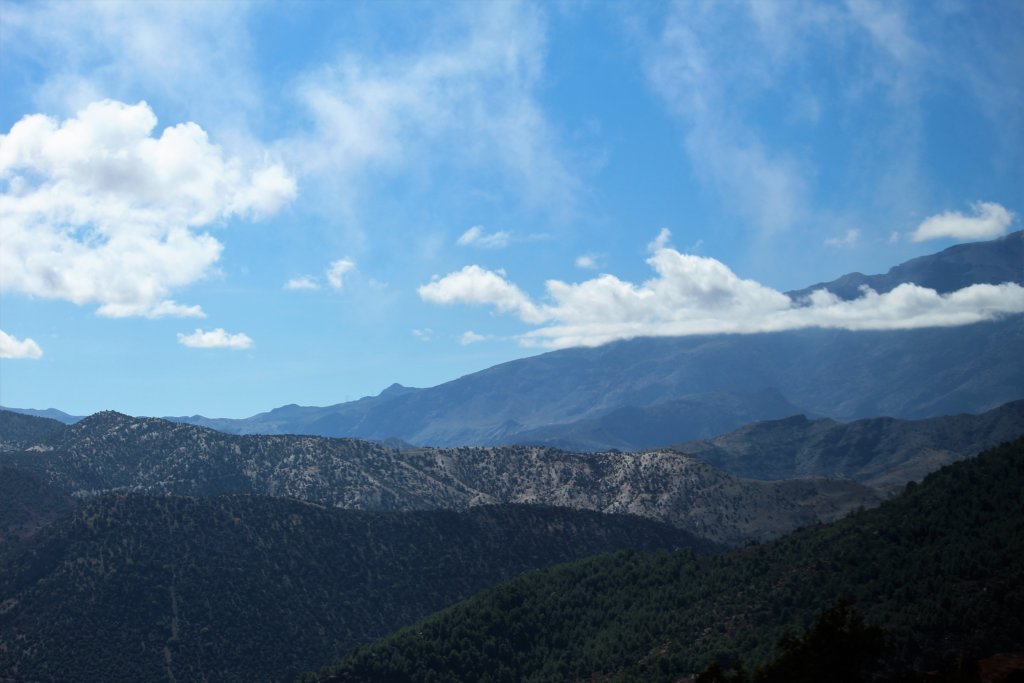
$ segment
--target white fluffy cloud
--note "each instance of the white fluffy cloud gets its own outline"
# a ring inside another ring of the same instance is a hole
[[[39,359],[43,354],[42,350],[36,342],[30,338],[21,340],[0,330],[0,358],[9,359]]]
[[[187,335],[178,332],[177,338],[179,343],[185,346],[193,348],[217,348],[246,349],[252,346],[253,340],[244,333],[229,334],[222,327],[207,331],[197,328],[194,333]]]
[[[145,101],[134,105],[108,100],[94,102],[64,122],[39,114],[23,117],[0,140],[0,290],[99,306],[98,314],[109,316],[202,316],[201,308],[174,303],[167,294],[204,277],[221,255],[222,243],[201,229],[233,217],[256,218],[273,213],[296,195],[295,182],[282,166],[269,163],[253,168],[237,158],[227,158],[198,125],[190,122],[168,127],[155,137],[156,117]]]
[[[484,335],[481,335],[470,330],[463,333],[459,338],[459,344],[465,346],[484,341],[488,338]]]
[[[1014,214],[998,203],[988,202],[976,202],[971,205],[974,215],[968,215],[958,212],[945,212],[925,219],[911,235],[912,240],[917,242],[941,238],[951,238],[964,241],[988,239],[1003,235],[1013,222]]]
[[[902,329],[969,324],[1009,314],[1024,313],[1024,289],[1017,284],[975,285],[944,295],[913,284],[903,284],[882,295],[866,288],[858,300],[844,301],[821,289],[804,301],[795,302],[782,293],[748,279],[742,279],[716,259],[689,255],[662,245],[647,260],[657,275],[638,285],[607,274],[577,284],[548,280],[545,286],[550,303],[537,305],[501,274],[472,265],[418,288],[421,298],[432,303],[480,303],[493,305],[499,312],[514,313],[525,322],[539,326],[520,337],[523,344],[552,347],[593,346],[615,340],[644,336],[680,336],[697,334],[770,332],[815,327],[866,330]]]
[[[489,304],[495,306],[499,312],[515,312],[526,322],[543,322],[545,319],[525,294],[517,287],[506,280],[501,273],[490,271],[475,265],[470,265],[455,273],[450,274],[418,288],[418,293],[423,300],[433,303],[444,304],[466,303],[475,304]]]
[[[329,266],[326,273],[328,282],[333,289],[340,290],[344,287],[344,275],[354,269],[356,264],[352,260],[345,258],[333,261]]]
[[[502,248],[508,245],[511,237],[509,233],[505,231],[498,231],[489,234],[485,232],[481,226],[473,226],[465,231],[458,239],[456,243],[461,246],[475,246],[483,248]]]

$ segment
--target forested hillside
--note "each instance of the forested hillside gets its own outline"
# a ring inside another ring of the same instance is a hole
[[[790,629],[801,629],[839,598],[847,598],[866,619],[887,631],[889,665],[925,670],[944,657],[1024,651],[1024,460],[1024,438],[940,470],[885,504],[829,525],[807,528],[775,541],[707,559],[686,552],[649,554],[623,553],[613,559],[595,558],[525,576],[488,591],[350,656],[332,675],[322,674],[320,681],[563,681],[567,680],[670,681],[721,660],[727,664],[740,656],[752,666],[770,659],[775,642]]]
[[[711,546],[675,528],[632,517],[527,506],[478,507],[467,513],[432,511],[389,514],[330,509],[293,500],[245,496],[197,498],[108,495],[96,499],[24,542],[9,544],[0,556],[0,678],[54,683],[140,681],[279,681],[337,658],[352,649],[500,581],[540,567],[625,548],[648,550],[688,547],[706,550]]]

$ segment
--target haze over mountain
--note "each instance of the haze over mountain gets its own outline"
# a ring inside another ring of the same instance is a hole
[[[79,498],[116,490],[200,496],[228,493],[251,493],[298,498],[337,507],[366,510],[463,509],[482,504],[528,503],[631,514],[662,521],[727,545],[775,537],[796,527],[836,518],[857,507],[878,504],[879,493],[857,482],[817,478],[772,482],[747,480],[731,476],[685,454],[668,451],[628,453],[573,453],[537,446],[396,450],[361,440],[302,436],[230,435],[197,426],[107,412],[90,416],[52,436],[49,431],[56,422],[41,420],[45,438],[18,451],[0,452],[0,463],[27,471],[41,481]],[[18,415],[8,418],[24,434],[24,423],[41,419]]]
[[[633,339],[593,348],[571,348],[509,362],[424,390],[393,385],[376,396],[326,407],[286,406],[245,419],[171,418],[234,433],[296,433],[376,439],[398,438],[414,444],[441,446],[537,443],[579,450],[638,449],[715,436],[753,422],[798,414],[844,420],[883,416],[913,419],[960,413],[979,413],[1024,397],[1024,316],[1016,315],[1000,320],[956,327],[879,331],[853,331],[821,328],[769,333]],[[1000,239],[955,246],[934,255],[917,258],[878,276],[849,275],[819,286],[846,297],[863,283],[885,292],[902,283],[923,283],[943,291],[972,284],[999,282],[1024,283],[1024,233],[1019,231]],[[801,298],[811,290],[790,293]]]

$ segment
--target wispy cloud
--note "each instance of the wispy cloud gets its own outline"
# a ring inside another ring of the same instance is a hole
[[[256,218],[273,213],[296,195],[295,182],[281,165],[270,163],[253,167],[223,153],[194,122],[165,128],[159,136],[152,135],[158,119],[145,102],[133,105],[107,100],[93,103],[65,122],[40,114],[22,117],[0,141],[0,289],[46,298],[63,299],[78,304],[96,303],[101,316],[203,317],[200,307],[183,305],[166,298],[171,291],[202,279],[221,255],[222,243],[201,228],[231,217]]]
[[[878,330],[961,325],[1024,312],[1024,289],[1017,284],[975,285],[944,295],[913,284],[904,284],[883,295],[865,288],[860,298],[847,302],[822,289],[797,303],[784,294],[752,280],[740,278],[721,262],[711,258],[684,254],[663,245],[646,260],[656,275],[638,285],[607,274],[575,284],[549,279],[546,284],[548,304],[536,304],[502,274],[471,265],[419,288],[420,297],[431,303],[469,303],[493,305],[499,312],[516,314],[524,322],[539,326],[521,336],[522,344],[552,347],[593,346],[616,340],[644,336],[674,336],[721,333],[751,333],[822,327],[855,330]]]
[[[31,338],[27,338],[21,340],[0,330],[0,358],[9,359],[37,359],[42,357],[43,352],[39,345]]]
[[[971,205],[973,216],[954,211],[942,213],[925,219],[914,231],[911,236],[912,241],[919,242],[933,239],[946,238],[967,241],[993,238],[1005,234],[1014,219],[1014,214],[1000,204],[992,202],[976,202]]]
[[[101,97],[144,98],[153,103],[172,103],[177,111],[187,110],[202,121],[213,122],[218,133],[232,132],[244,134],[247,117],[261,111],[258,81],[249,65],[251,53],[247,32],[251,6],[197,0],[189,3],[161,2],[45,2],[6,4],[0,18],[5,51],[46,66],[44,79],[34,86],[36,105],[45,111],[71,115]]]
[[[253,344],[253,340],[244,333],[229,334],[222,327],[207,331],[197,328],[194,333],[187,335],[179,332],[177,338],[179,343],[185,346],[193,348],[225,348],[238,350],[250,348]]]
[[[456,244],[460,246],[473,246],[490,249],[503,248],[509,244],[511,237],[510,233],[503,231],[497,231],[489,234],[484,231],[483,226],[473,226],[465,231],[458,239]]]
[[[578,256],[575,260],[576,267],[584,269],[596,269],[600,267],[599,262],[599,257],[594,254],[585,254]]]
[[[326,276],[329,284],[334,290],[341,290],[344,286],[344,276],[355,268],[355,262],[347,258],[343,258],[334,261],[330,264],[326,272]]]
[[[447,163],[488,173],[499,172],[528,203],[561,211],[574,204],[579,184],[563,155],[555,131],[548,121],[537,93],[542,77],[547,25],[540,7],[523,3],[489,3],[461,6],[445,14],[446,35],[459,34],[460,39],[424,44],[418,51],[374,59],[349,53],[332,63],[309,72],[302,80],[297,94],[314,122],[314,130],[290,143],[297,163],[310,173],[330,173],[335,185],[339,179],[351,184],[368,169],[393,170],[426,165],[441,151]]]
[[[861,234],[858,229],[850,229],[841,237],[835,237],[824,239],[824,245],[837,248],[849,248],[855,246],[859,241]]]
[[[313,276],[306,275],[290,279],[284,284],[284,289],[289,290],[316,290],[320,289],[320,285]]]
[[[679,3],[674,6],[648,55],[647,74],[650,82],[672,113],[685,122],[684,145],[696,174],[725,201],[763,231],[770,233],[788,229],[806,212],[806,169],[784,150],[770,148],[758,135],[756,128],[738,115],[742,108],[727,104],[739,88],[763,88],[770,76],[763,71],[766,59],[750,60],[749,48],[737,52],[737,42],[759,44],[756,36],[742,37],[732,19],[726,32],[722,25],[737,9],[705,4],[689,5]],[[757,74],[743,73],[748,64],[759,70]]]

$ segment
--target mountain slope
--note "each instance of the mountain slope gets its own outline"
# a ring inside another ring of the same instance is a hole
[[[65,424],[53,419],[2,409],[0,413],[0,452],[23,450],[36,444],[49,442],[60,437],[64,432],[66,428]]]
[[[41,410],[37,409],[31,409],[11,408],[0,405],[0,410],[21,414],[34,417],[49,418],[65,424],[72,424],[83,418],[80,416],[70,415],[59,410],[53,408]]]
[[[1024,397],[1024,361],[1016,350],[1024,345],[1024,315],[998,321],[952,328],[875,332],[814,329],[774,333],[629,340],[587,349],[566,349],[498,365],[428,389],[410,389],[394,385],[377,396],[327,407],[287,406],[242,420],[175,418],[237,433],[299,433],[383,440],[394,436],[414,444],[441,446],[539,443],[572,449],[645,448],[712,436],[757,421],[799,413],[844,421],[879,416],[913,419],[960,413],[978,413]],[[828,288],[845,297],[854,296],[862,284],[883,292],[909,281],[946,292],[976,283],[1024,282],[1024,231],[997,240],[960,245],[901,264],[883,275],[851,275],[789,294],[797,299],[813,289]]]
[[[26,472],[8,467],[0,467],[0,542],[7,538],[26,538],[57,519],[73,507],[74,503],[73,498],[53,487],[45,484]]]
[[[734,475],[769,480],[812,476],[849,478],[886,491],[902,488],[906,482],[918,480],[938,468],[1024,434],[1024,401],[1016,401],[979,415],[959,415],[913,421],[879,418],[843,423],[827,420],[809,420],[802,416],[752,424],[734,432],[706,440],[679,444],[677,449]]]
[[[614,418],[615,411],[639,410],[651,416],[651,427],[666,444],[708,437],[704,424],[713,424],[716,431],[735,429],[751,421],[795,413],[849,420],[885,415],[906,419],[989,410],[1007,402],[1024,398],[1024,361],[1016,350],[1024,345],[1024,315],[961,327],[878,332],[813,329],[776,333],[633,339],[594,348],[566,349],[502,364],[435,387],[324,408],[291,408],[292,417],[283,420],[260,416],[240,421],[204,421],[225,431],[255,433],[304,433],[377,439],[396,437],[412,443],[440,446],[505,444],[526,441],[599,449],[635,446],[635,435],[614,433],[608,439],[592,426]],[[681,419],[670,411],[660,420],[656,408],[670,400],[701,406],[700,420]],[[750,398],[765,394],[779,397],[775,402],[754,402]]]
[[[767,660],[773,643],[792,626],[802,627],[842,595],[850,599],[862,614],[889,631],[892,665],[926,669],[942,657],[971,651],[981,655],[1024,650],[1024,488],[1024,443],[1024,438],[943,469],[880,507],[823,527],[807,528],[771,543],[701,560],[687,553],[647,555],[627,554],[555,568],[503,584],[348,657],[327,681],[513,680],[532,682],[574,680],[631,681],[672,681],[719,658],[729,660],[741,655],[750,665]]]
[[[665,451],[630,453],[571,453],[548,448],[519,446],[484,448],[394,450],[366,441],[295,436],[236,436],[153,418],[139,419],[107,411],[85,418],[54,439],[19,453],[0,453],[0,464],[20,468],[76,497],[120,490],[182,495],[212,495],[230,492],[288,496],[343,508],[371,510],[462,509],[481,504],[530,503],[634,514],[666,522],[721,543],[734,544],[774,537],[799,526],[830,520],[858,507],[878,504],[879,493],[855,482],[819,479],[784,482],[751,481],[733,477],[686,455]]]
[[[525,506],[481,507],[464,514],[438,511],[384,514],[329,509],[293,500],[238,496],[200,499],[130,495],[100,497],[0,558],[0,678],[39,681],[282,681],[499,581],[558,562],[621,549],[707,547],[684,532],[638,518]]]

